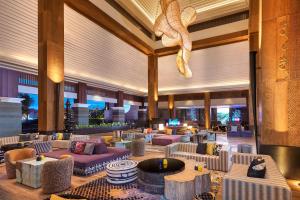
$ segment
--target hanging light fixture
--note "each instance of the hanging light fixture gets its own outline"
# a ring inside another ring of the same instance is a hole
[[[164,46],[169,47],[179,45],[180,49],[177,54],[176,61],[177,68],[180,74],[184,75],[184,77],[188,78],[192,77],[192,73],[189,67],[188,63],[191,56],[192,44],[187,27],[192,23],[193,23],[196,18],[196,10],[191,7],[186,7],[181,12],[179,4],[177,0],[160,0],[160,4],[162,12],[156,19],[154,25],[154,31],[157,36],[161,37],[162,43]]]

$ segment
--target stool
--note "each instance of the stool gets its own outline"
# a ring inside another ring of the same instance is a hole
[[[145,139],[143,138],[139,138],[141,139],[136,139],[132,141],[132,155],[135,156],[144,156],[145,148]]]

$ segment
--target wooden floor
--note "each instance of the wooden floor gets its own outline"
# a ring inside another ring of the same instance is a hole
[[[41,189],[33,189],[29,187],[16,183],[15,179],[7,179],[5,169],[5,165],[1,164],[0,167],[0,200],[39,200],[47,198],[49,196],[42,194]],[[104,176],[106,172],[100,172],[88,177],[84,177],[72,176],[72,188],[74,188],[89,182],[93,180]],[[240,143],[246,143],[251,144],[255,146],[255,142],[253,138],[249,139],[235,138],[229,139],[227,140],[225,136],[219,136],[218,134],[217,140],[221,143],[229,143],[233,148],[236,148],[236,145]],[[139,161],[146,159],[157,157],[164,157],[164,154],[160,152],[146,152],[144,157],[131,157],[131,159]],[[290,185],[293,190],[293,200],[300,200],[300,187],[297,186],[298,182],[290,180],[288,181]],[[221,186],[217,196],[217,200],[222,200],[222,186]]]

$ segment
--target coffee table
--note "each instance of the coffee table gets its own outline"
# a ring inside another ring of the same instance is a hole
[[[45,162],[58,160],[54,158],[45,157],[45,159],[41,161],[36,161],[36,159],[34,158],[17,161],[16,180],[17,182],[28,186],[33,188],[37,188],[41,187],[41,174],[42,168]]]
[[[137,163],[136,161],[128,160],[119,160],[121,161],[117,161],[109,163],[106,167],[107,177],[107,181],[112,184],[123,184],[131,182],[137,179]]]
[[[182,171],[178,173],[172,175],[168,175],[164,177],[165,183],[165,187],[164,192],[165,196],[167,199],[178,200],[184,200],[193,199],[194,194],[200,194],[204,192],[209,192],[210,190],[211,182],[209,169],[203,168],[201,172],[199,171],[194,170],[195,165],[198,164],[204,165],[204,163],[197,163],[197,162],[193,160],[181,159],[185,164],[185,169]]]
[[[182,161],[177,159],[171,158],[165,158],[168,162],[167,168],[162,168],[162,163],[163,159],[161,158],[154,158],[152,159],[144,160],[137,165],[138,171],[138,182],[139,188],[145,191],[145,192],[157,194],[164,194],[165,181],[164,178],[165,176],[178,173],[185,169],[185,163]]]
[[[131,150],[131,145],[132,141],[128,141],[122,140],[124,141],[119,141],[115,142],[115,147],[121,148],[125,148]]]

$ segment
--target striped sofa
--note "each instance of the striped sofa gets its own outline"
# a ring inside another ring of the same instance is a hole
[[[167,146],[166,145],[165,153],[166,157],[180,157],[188,159],[193,159],[200,162],[204,162],[207,164],[207,168],[211,170],[214,170],[227,172],[229,169],[231,164],[230,160],[230,156],[231,152],[230,153],[230,148],[228,145],[224,145],[221,151],[219,156],[198,154],[196,153],[197,145],[199,144],[189,143],[174,143]]]
[[[64,149],[68,149],[70,147],[71,141],[83,141],[91,139],[89,135],[77,135],[73,134],[70,136],[70,140],[51,140],[51,136],[49,136],[52,146],[52,148]]]
[[[4,145],[10,144],[14,144],[19,142],[20,138],[19,136],[10,136],[8,137],[0,137],[0,147]]]
[[[234,153],[232,157],[233,164],[231,170],[224,176],[223,183],[223,200],[274,200],[291,200],[291,190],[288,185],[284,177],[283,177],[274,161],[270,156],[264,155],[260,155],[241,153]],[[265,159],[267,168],[265,179],[247,177],[247,173],[248,167],[253,159],[259,157]]]

